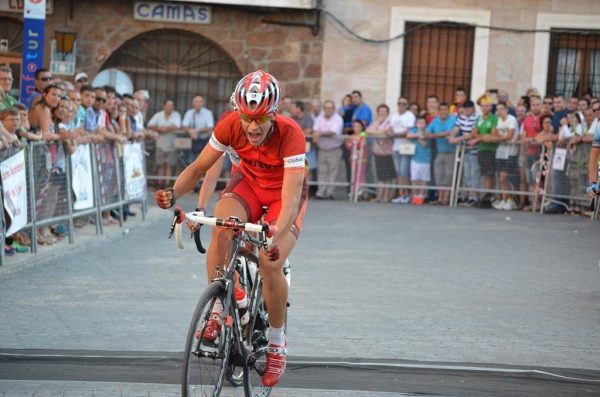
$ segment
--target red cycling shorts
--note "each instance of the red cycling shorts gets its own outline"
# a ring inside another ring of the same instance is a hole
[[[221,194],[220,198],[230,197],[236,199],[245,209],[248,221],[254,223],[258,222],[261,218],[263,214],[263,206],[268,207],[264,221],[273,224],[277,219],[281,210],[282,205],[281,194],[281,189],[267,189],[261,188],[249,182],[241,172],[236,172]],[[298,214],[290,230],[297,239],[303,223],[303,218],[306,210],[308,190],[306,182],[304,182],[300,200]]]

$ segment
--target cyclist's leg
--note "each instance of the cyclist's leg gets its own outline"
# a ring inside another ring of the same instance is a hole
[[[231,216],[237,216],[242,222],[251,221],[256,221],[262,213],[262,207],[248,183],[244,179],[242,173],[236,173],[224,190],[221,195],[215,206],[214,215],[220,218],[227,218]],[[207,273],[209,282],[213,279],[216,266],[222,264],[226,251],[228,241],[232,231],[217,227],[212,230],[212,236],[207,255]]]
[[[287,281],[283,272],[284,263],[294,247],[302,227],[303,219],[307,205],[306,195],[308,190],[305,187],[301,200],[297,216],[293,224],[287,234],[283,237],[279,243],[280,257],[276,262],[267,261],[262,250],[259,260],[263,278],[263,294],[266,302],[269,315],[269,322],[272,327],[276,328],[280,328],[284,326],[286,307],[287,307],[288,287]],[[266,218],[266,222],[274,223],[278,216],[281,206],[281,200],[270,205]]]

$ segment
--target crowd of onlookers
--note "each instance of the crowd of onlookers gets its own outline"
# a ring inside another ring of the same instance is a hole
[[[313,188],[311,195],[316,199],[332,199],[341,194],[357,190],[361,200],[420,205],[424,204],[449,205],[451,185],[455,183],[457,145],[464,148],[461,165],[464,196],[459,198],[464,205],[490,207],[504,210],[529,209],[542,204],[519,192],[534,192],[543,187],[543,172],[535,172],[535,165],[548,156],[553,147],[565,147],[568,153],[567,166],[562,170],[552,170],[548,187],[557,196],[581,196],[579,190],[584,189],[586,149],[582,144],[591,143],[598,123],[600,100],[590,95],[566,98],[562,95],[541,97],[533,88],[513,103],[505,91],[490,90],[472,102],[463,88],[457,88],[453,102],[441,102],[434,94],[427,97],[425,109],[403,97],[398,98],[394,112],[386,103],[373,109],[365,103],[359,90],[344,96],[339,105],[331,100],[296,101],[283,96],[278,112],[294,119],[307,135],[308,178]],[[120,94],[111,86],[93,87],[86,73],[78,73],[72,82],[52,75],[46,68],[35,71],[35,88],[31,95],[18,101],[10,95],[13,79],[11,69],[0,66],[0,151],[5,159],[11,148],[18,148],[25,142],[42,141],[61,150],[51,150],[35,188],[51,201],[58,194],[52,182],[66,171],[65,154],[72,154],[80,144],[105,143],[120,145],[127,141],[147,141],[152,154],[149,172],[157,177],[157,187],[169,186],[176,174],[194,159],[208,142],[215,123],[233,110],[231,106],[216,119],[204,105],[204,96],[196,95],[182,117],[172,99],[165,100],[160,111],[148,115],[150,92],[140,89],[131,94]],[[66,234],[65,228],[58,224],[37,230],[37,243],[51,245]],[[6,254],[25,251],[31,242],[27,233],[20,232],[8,239]],[[558,197],[546,208],[546,212],[555,213],[578,209],[577,201]],[[37,212],[38,219],[50,219],[54,206],[47,204]],[[114,213],[103,212],[104,224],[115,224]],[[76,220],[76,227],[88,223],[90,219]],[[125,215],[136,215],[127,209]]]
[[[589,151],[598,123],[600,100],[590,94],[566,98],[561,94],[542,97],[534,87],[513,103],[506,91],[489,90],[472,102],[463,88],[458,87],[453,102],[443,102],[435,95],[427,96],[425,109],[403,97],[398,98],[394,113],[387,104],[380,104],[373,110],[364,102],[360,90],[345,96],[338,107],[331,101],[324,101],[322,109],[318,101],[310,102],[311,112],[304,112],[305,104],[284,98],[281,105],[281,112],[290,114],[300,125],[308,136],[307,156],[319,189],[313,194],[316,199],[332,199],[339,168],[345,167],[346,183],[358,188],[361,199],[377,202],[448,205],[453,184],[458,183],[456,175],[461,174],[459,202],[465,205],[502,210],[531,210],[545,204],[545,213],[581,212],[580,198],[585,197]],[[564,149],[566,159],[561,166],[551,167],[552,153]],[[540,203],[542,190],[551,198],[550,203]],[[376,185],[376,191],[363,187]],[[458,152],[462,161],[455,162]]]
[[[37,161],[34,167],[36,198],[36,218],[40,220],[49,219],[56,215],[57,203],[61,195],[66,197],[65,173],[66,169],[66,154],[73,154],[78,145],[89,143],[120,145],[127,141],[156,140],[159,132],[144,128],[143,112],[148,107],[149,93],[141,89],[135,93],[120,95],[112,86],[92,87],[86,73],[77,74],[74,82],[55,77],[46,68],[35,71],[35,90],[19,102],[9,94],[14,80],[10,69],[0,65],[0,152],[3,160],[28,142],[45,142],[44,150],[36,154],[44,156]],[[37,244],[50,245],[65,237],[67,231],[64,225],[58,224],[37,229]],[[27,252],[32,240],[30,234],[22,231],[7,237],[4,254],[12,255],[16,252]],[[115,211],[107,211],[102,214],[102,222],[106,225],[117,224]],[[75,226],[83,226],[92,220],[87,216],[75,220]],[[101,153],[104,160],[112,161],[113,150],[106,150]],[[135,216],[133,212],[126,208],[122,217]]]

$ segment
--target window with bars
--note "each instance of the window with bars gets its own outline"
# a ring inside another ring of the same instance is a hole
[[[551,33],[547,84],[546,91],[549,95],[562,94],[567,97],[574,96],[580,97],[588,93],[600,98],[600,31],[575,31],[563,32],[556,30]]]
[[[440,23],[419,27],[423,23],[417,22],[407,22],[405,26],[406,36],[405,35],[401,95],[413,102],[417,102],[422,108],[425,104],[428,95],[437,95],[441,101],[453,102],[456,87],[463,87],[469,96],[471,84],[475,28],[458,24]]]
[[[226,109],[232,92],[241,74],[233,58],[215,44],[202,36],[186,31],[174,29],[163,29],[144,33],[130,40],[117,49],[103,65],[101,69],[116,68],[125,72],[129,75],[136,89],[148,89],[152,98],[148,114],[150,115],[162,109],[163,102],[166,98],[175,100],[176,108],[182,113],[191,107],[193,95],[202,94],[205,99],[205,106],[212,111],[216,119]]]

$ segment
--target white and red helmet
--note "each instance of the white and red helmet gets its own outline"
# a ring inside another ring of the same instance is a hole
[[[275,112],[279,105],[281,94],[281,89],[277,80],[270,74],[261,70],[257,70],[244,76],[238,83],[232,96],[236,107],[239,112],[252,116],[262,115]]]

